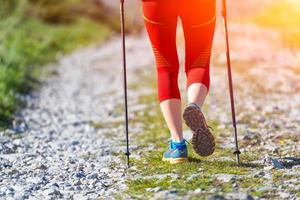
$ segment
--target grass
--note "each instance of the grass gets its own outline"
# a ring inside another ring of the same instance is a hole
[[[205,190],[209,189],[211,185],[217,184],[217,182],[215,182],[213,178],[206,176],[199,176],[193,179],[188,181],[186,180],[187,176],[183,176],[175,180],[170,177],[168,177],[161,179],[156,178],[144,179],[140,179],[131,181],[128,186],[129,186],[130,190],[128,192],[132,195],[146,194],[147,196],[151,197],[150,193],[147,194],[147,188],[154,188],[158,187],[162,190],[175,189],[180,194],[185,194],[188,188],[189,189],[195,189],[193,190],[200,188],[204,190]]]
[[[243,164],[241,167],[237,167],[234,161],[218,161],[216,157],[208,159],[201,159],[191,151],[189,147],[190,156],[189,157],[190,162],[178,165],[172,165],[161,161],[161,158],[163,151],[162,149],[144,153],[142,160],[132,160],[133,164],[138,170],[139,175],[146,179],[132,179],[127,181],[128,187],[127,193],[134,197],[138,197],[141,193],[150,197],[154,194],[146,190],[149,188],[154,188],[159,187],[163,190],[167,190],[176,189],[180,195],[185,195],[189,191],[201,188],[204,192],[204,196],[210,195],[213,188],[218,188],[218,192],[235,192],[232,183],[224,183],[217,180],[216,176],[219,174],[229,174],[236,175],[239,177],[249,174],[251,170],[260,169],[260,166]],[[254,188],[263,184],[263,179],[249,177],[245,179],[241,178],[237,180],[237,184],[245,188]],[[160,179],[150,177],[160,174],[171,174],[169,173],[179,175],[178,179],[167,177]],[[196,176],[191,179],[192,176]]]
[[[270,183],[267,177],[257,177],[253,175],[260,171],[264,171],[263,166],[252,161],[262,160],[262,156],[261,152],[244,152],[240,155],[243,163],[239,168],[235,164],[231,149],[223,149],[219,147],[223,139],[216,134],[217,142],[216,150],[214,154],[208,158],[201,158],[195,154],[188,144],[189,158],[190,162],[177,165],[172,165],[161,161],[162,155],[167,148],[166,142],[169,138],[169,132],[157,102],[156,93],[150,95],[142,96],[139,100],[140,103],[149,106],[143,111],[135,113],[135,117],[131,122],[132,124],[136,123],[143,124],[145,128],[143,133],[135,136],[134,140],[138,142],[140,148],[152,146],[154,150],[141,151],[142,156],[132,160],[132,164],[135,168],[130,171],[133,174],[138,174],[140,178],[127,179],[128,188],[126,193],[132,197],[138,199],[148,199],[156,195],[148,189],[160,187],[160,190],[169,190],[176,189],[179,195],[185,195],[189,191],[200,188],[204,191],[190,198],[193,199],[207,199],[208,195],[212,194],[213,188],[218,190],[214,193],[223,192],[237,192],[231,181],[226,183],[219,181],[217,178],[219,174],[230,174],[237,177],[236,182],[239,190],[246,191],[255,197],[260,197],[270,199],[278,198],[277,192],[272,190],[268,191],[261,189],[265,186],[269,186]],[[272,27],[280,30],[285,38],[286,44],[293,48],[292,36],[285,33],[286,30],[281,30],[281,24],[284,23],[284,16],[278,15],[274,15],[275,10],[278,5],[276,4],[266,10],[262,14],[251,19],[253,21],[262,25]],[[294,177],[290,176],[284,176],[281,171],[271,170],[272,179],[272,183],[279,187],[282,182]],[[145,87],[155,87],[155,77],[145,77],[141,76],[141,80],[148,85],[131,85],[132,88],[137,89]],[[298,17],[300,12],[292,12],[290,16],[295,16],[293,20],[286,27],[295,27],[300,22]],[[219,125],[217,121],[213,121],[209,124],[212,125],[216,133],[225,131],[223,130],[218,130]],[[240,62],[244,67],[238,72],[246,73],[251,63]],[[288,4],[286,0],[281,8],[275,11],[283,14],[285,7]],[[243,118],[240,122],[249,123],[249,118]],[[291,28],[290,31],[298,31],[295,29]],[[282,20],[276,21],[277,18],[281,18]],[[272,20],[276,22],[271,24]],[[254,123],[250,126],[256,126]],[[170,177],[168,174],[174,175]]]
[[[263,166],[254,162],[262,159],[263,154],[254,150],[241,153],[241,159],[243,163],[240,167],[236,166],[232,153],[232,149],[225,149],[220,147],[224,139],[229,139],[225,133],[228,130],[218,130],[219,125],[218,121],[210,121],[209,123],[214,129],[217,144],[215,153],[211,156],[207,158],[200,157],[194,153],[190,145],[188,145],[189,157],[189,163],[185,163],[178,165],[172,165],[161,161],[163,152],[167,149],[167,141],[169,138],[169,132],[160,109],[157,103],[157,93],[140,97],[139,103],[147,105],[147,109],[134,113],[134,117],[130,120],[131,125],[138,124],[143,124],[144,128],[143,132],[133,136],[132,140],[137,142],[139,148],[134,150],[141,156],[131,159],[133,168],[128,172],[134,177],[127,180],[128,189],[125,193],[135,199],[148,199],[154,197],[157,192],[153,192],[154,188],[160,191],[169,191],[175,189],[178,195],[186,196],[188,192],[201,188],[203,190],[198,194],[194,194],[189,199],[206,199],[209,195],[221,193],[234,193],[238,191],[246,191],[254,197],[273,199],[278,197],[277,191],[269,190],[263,190],[263,187],[270,184],[268,177],[258,177],[253,175],[260,171],[264,171]],[[138,85],[131,84],[130,87],[136,90],[147,87],[156,88],[156,77],[141,73],[139,75],[143,81]],[[281,181],[287,180],[292,177],[282,176],[275,170],[271,172],[273,183],[279,186]],[[236,177],[236,181],[223,182],[217,179],[221,174],[229,174]],[[249,119],[245,118],[240,121],[249,125]],[[241,142],[239,147],[244,148],[247,144]],[[246,66],[249,63],[240,63]],[[144,148],[148,149],[146,151],[140,150]],[[153,151],[147,148],[152,147]],[[134,174],[138,174],[137,178]],[[250,125],[255,127],[255,124]]]
[[[216,152],[210,158],[201,158],[194,153],[190,145],[188,146],[189,156],[189,163],[185,163],[178,165],[171,165],[168,163],[161,161],[162,155],[167,148],[166,142],[168,138],[167,129],[163,123],[162,117],[158,109],[152,108],[150,110],[154,109],[155,116],[148,115],[151,112],[144,112],[144,116],[138,116],[139,122],[145,123],[145,127],[149,127],[150,123],[155,124],[155,125],[148,129],[141,135],[137,136],[137,141],[147,147],[147,143],[153,145],[155,150],[144,152],[141,159],[132,159],[132,165],[136,167],[137,171],[132,171],[132,173],[137,173],[144,179],[127,179],[128,189],[126,193],[137,199],[153,198],[154,193],[148,189],[158,187],[162,190],[169,190],[176,189],[179,195],[186,195],[188,191],[192,191],[201,188],[202,190],[201,195],[196,195],[192,198],[199,199],[205,199],[212,194],[213,188],[218,188],[218,192],[236,192],[232,182],[222,182],[217,179],[218,174],[229,174],[237,176],[237,185],[250,191],[251,194],[255,196],[260,196],[264,193],[255,190],[264,184],[265,179],[253,177],[250,174],[258,170],[262,170],[263,166],[249,162],[256,160],[258,155],[253,154],[253,152],[242,154],[241,158],[244,163],[239,167],[237,167],[234,160],[221,160],[224,158],[233,157],[231,149],[222,149],[217,146]],[[166,174],[174,174],[178,176],[178,178],[172,178],[168,176],[162,178],[158,178],[154,176]],[[144,102],[147,100],[153,101],[153,96],[143,97],[140,99]]]
[[[218,129],[219,125],[218,121],[210,121],[210,124],[213,128],[215,133],[217,145],[215,153],[211,156],[207,158],[200,157],[194,153],[190,145],[188,145],[189,157],[189,163],[185,163],[178,165],[172,165],[161,161],[162,155],[167,148],[166,142],[169,138],[169,132],[160,109],[157,103],[156,92],[151,95],[140,96],[138,103],[148,105],[146,109],[135,113],[131,121],[132,126],[136,123],[141,124],[145,127],[143,133],[135,135],[133,141],[138,142],[139,149],[134,151],[153,146],[153,150],[142,151],[141,153],[137,152],[142,157],[132,158],[131,162],[134,168],[128,172],[132,174],[138,174],[138,176],[127,180],[128,189],[125,193],[135,199],[148,199],[154,197],[157,192],[153,192],[154,188],[160,191],[169,191],[176,190],[178,195],[187,195],[188,191],[193,191],[197,189],[202,189],[201,193],[192,195],[189,199],[206,199],[209,195],[221,193],[234,193],[238,190],[246,191],[254,197],[258,197],[270,199],[278,197],[277,191],[260,189],[269,184],[269,179],[265,177],[257,177],[253,175],[260,171],[264,171],[263,166],[254,162],[262,159],[260,153],[255,151],[243,152],[241,155],[242,165],[237,168],[232,153],[232,149],[225,149],[220,147],[224,136],[228,139],[224,131]],[[271,172],[273,185],[280,185],[284,181],[295,177],[284,175],[281,171],[273,170]],[[155,77],[151,77],[141,73],[140,76],[143,81],[139,86],[131,85],[131,87],[137,89],[145,87],[155,87]],[[235,187],[232,181],[227,182],[223,182],[218,179],[219,174],[228,174],[236,176]],[[246,143],[240,143],[241,147],[245,147]],[[243,119],[247,122],[247,119]]]
[[[151,198],[155,194],[148,188],[155,188],[159,187],[160,190],[169,190],[176,189],[178,195],[185,195],[189,191],[201,188],[203,193],[196,195],[192,198],[199,199],[206,199],[207,196],[212,194],[213,188],[218,188],[218,192],[234,192],[235,189],[231,182],[227,183],[223,183],[217,179],[218,174],[229,174],[238,176],[237,184],[245,188],[256,188],[263,184],[264,179],[248,176],[251,172],[262,169],[262,166],[250,163],[251,161],[256,160],[258,156],[252,152],[242,154],[242,160],[245,162],[239,167],[236,166],[232,153],[232,149],[222,149],[217,145],[215,153],[208,158],[201,158],[195,154],[190,145],[188,145],[189,157],[189,163],[185,163],[178,165],[172,165],[161,161],[163,152],[168,148],[166,142],[169,138],[169,132],[159,107],[152,102],[157,102],[156,94],[140,96],[139,103],[148,105],[147,110],[135,112],[135,116],[131,121],[132,124],[136,123],[143,124],[145,128],[143,133],[135,136],[135,141],[139,142],[139,148],[148,147],[150,143],[154,150],[142,151],[142,158],[131,160],[133,166],[137,169],[130,172],[137,173],[144,178],[136,179],[137,178],[127,180],[128,187],[127,194],[134,198],[139,199]],[[155,77],[145,77],[141,76],[147,86],[152,85],[154,88]],[[219,124],[215,121],[210,123],[216,132],[221,132],[217,128]],[[254,190],[250,193],[259,196],[259,193]],[[173,174],[177,177],[171,177],[167,174]],[[221,142],[217,136],[217,143]],[[163,176],[157,179],[157,175]],[[133,84],[131,87],[136,88]],[[247,176],[244,178],[238,178]]]
[[[72,50],[83,46],[95,41],[99,42],[104,41],[110,34],[113,29],[99,19],[95,20],[88,16],[72,14],[66,15],[68,9],[76,4],[80,3],[80,0],[65,0],[60,2],[39,0],[9,1],[1,2],[0,15],[0,127],[8,126],[13,118],[13,114],[21,105],[16,98],[16,94],[21,93],[26,93],[40,85],[36,79],[40,73],[40,67],[47,63],[55,60],[57,55],[71,52]]]
[[[274,3],[257,16],[252,17],[251,21],[255,22],[257,24],[264,26],[273,28],[277,30],[281,33],[283,42],[287,47],[294,48],[300,48],[300,26],[299,28],[300,20],[300,1],[283,0],[278,1],[274,1]]]

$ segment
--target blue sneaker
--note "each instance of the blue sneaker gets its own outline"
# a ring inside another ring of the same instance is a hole
[[[169,142],[169,148],[163,155],[162,161],[167,161],[171,163],[171,164],[175,164],[179,163],[188,162],[188,153],[186,144],[186,140],[184,140],[181,142],[173,142],[171,139]]]

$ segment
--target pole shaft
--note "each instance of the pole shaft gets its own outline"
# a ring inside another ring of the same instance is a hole
[[[123,67],[123,75],[124,95],[124,101],[125,119],[125,124],[126,142],[126,151],[125,155],[127,156],[127,165],[129,168],[129,155],[130,157],[129,146],[128,121],[128,112],[127,93],[127,83],[126,64],[126,52],[125,33],[125,26],[124,7],[124,0],[120,0],[120,9],[121,23],[121,27],[122,45],[122,49]]]
[[[229,87],[230,97],[231,107],[232,119],[234,130],[235,146],[235,150],[234,154],[236,155],[236,160],[237,164],[240,164],[240,160],[239,155],[240,153],[238,145],[237,130],[236,117],[234,100],[234,96],[233,85],[231,67],[230,49],[229,44],[228,30],[227,13],[227,9],[226,0],[222,0],[222,11],[224,27],[226,44],[226,49],[227,67],[228,75]]]

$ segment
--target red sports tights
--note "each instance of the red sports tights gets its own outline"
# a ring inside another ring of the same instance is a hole
[[[187,80],[186,85],[186,91],[192,83],[203,83],[209,91],[210,79],[210,63],[211,51],[215,29],[216,15],[216,0],[142,0],[142,7],[145,26],[150,39],[156,62],[157,76],[158,96],[159,102],[173,98],[181,98],[178,86],[179,63],[176,45],[176,33],[178,16],[181,18],[185,41],[185,72]]]

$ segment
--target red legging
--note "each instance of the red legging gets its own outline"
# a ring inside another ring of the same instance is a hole
[[[156,61],[158,94],[159,102],[173,98],[181,98],[178,86],[179,63],[176,45],[176,34],[178,15],[181,19],[185,38],[185,71],[187,80],[186,89],[193,83],[203,83],[209,91],[210,81],[210,63],[211,51],[215,28],[216,16],[216,12],[215,8],[216,0],[142,0],[142,6],[145,25],[149,36]]]

